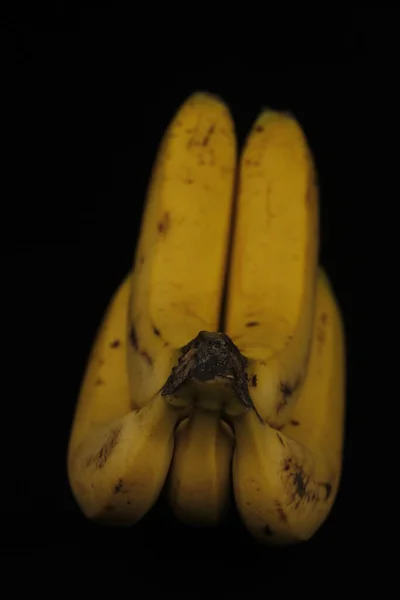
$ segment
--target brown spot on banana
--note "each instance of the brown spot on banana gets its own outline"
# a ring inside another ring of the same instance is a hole
[[[278,515],[281,521],[287,523],[287,516],[284,510],[279,502],[276,502],[276,506]]]
[[[170,216],[168,212],[165,212],[162,218],[158,223],[157,225],[157,229],[159,233],[165,235],[169,229],[170,227]]]
[[[281,399],[278,404],[276,411],[278,415],[288,404],[292,396],[299,388],[302,382],[302,373],[299,374],[293,384],[291,385],[287,382],[280,382]]]
[[[120,347],[121,342],[119,342],[121,341],[117,339],[113,341],[110,344],[110,348],[114,348],[113,349]]]
[[[87,460],[86,467],[91,467],[89,466],[94,465],[96,469],[102,469],[111,455],[118,441],[122,427],[119,427],[112,430],[106,440],[102,445],[98,452],[94,456],[90,456]]]
[[[306,492],[308,482],[310,478],[306,480],[302,469],[300,469],[295,473],[294,478],[294,483],[296,487],[296,491],[298,496],[301,498],[303,498]]]
[[[311,474],[307,473],[302,465],[295,462],[292,457],[287,457],[283,460],[282,473],[282,480],[287,493],[290,499],[287,506],[292,506],[295,510],[305,503],[313,503],[321,501],[327,501],[331,495],[332,489],[332,485],[328,482],[320,482],[316,481],[312,478]]]
[[[280,384],[281,399],[278,404],[276,411],[278,415],[287,405],[288,401],[294,390],[286,383],[282,382]]]
[[[114,494],[117,494],[121,492],[123,487],[123,480],[120,478],[114,488]]]
[[[290,396],[292,394],[293,390],[289,385],[283,382],[281,382],[280,386],[280,390],[284,397]]]
[[[140,354],[146,361],[150,366],[153,365],[153,359],[146,350],[140,350],[139,343],[135,327],[132,324],[129,331],[129,337],[130,343],[133,348],[140,353]],[[157,337],[161,337],[160,331],[153,325],[153,332]],[[168,345],[167,343],[163,345]]]
[[[201,145],[203,146],[207,146],[213,133],[215,130],[215,124],[212,124],[209,128],[206,135],[203,140]]]

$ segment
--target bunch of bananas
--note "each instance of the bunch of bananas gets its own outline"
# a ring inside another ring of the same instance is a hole
[[[224,517],[232,495],[248,532],[262,543],[283,545],[309,539],[326,519],[337,493],[341,472],[344,422],[345,344],[340,312],[328,280],[318,264],[319,229],[318,196],[313,158],[301,127],[292,116],[271,110],[262,111],[249,133],[237,167],[235,131],[230,112],[221,100],[207,93],[195,93],[179,109],[163,137],[151,177],[133,268],[112,298],[96,338],[83,381],[71,431],[68,452],[68,478],[78,505],[89,519],[129,526],[144,517],[164,489],[173,512],[185,523],[202,526],[215,525]]]

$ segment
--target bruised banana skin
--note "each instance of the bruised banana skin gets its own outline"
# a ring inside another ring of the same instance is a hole
[[[318,280],[317,296],[309,367],[300,395],[288,422],[280,431],[259,423],[252,411],[234,421],[236,444],[233,466],[233,480],[235,500],[240,514],[248,530],[259,542],[276,545],[286,545],[310,539],[327,518],[336,496],[341,474],[344,424],[345,346],[343,329],[338,307],[326,276],[321,270]]]
[[[272,425],[279,426],[287,421],[298,396],[307,368],[314,311],[319,239],[318,226],[318,195],[313,158],[300,125],[292,116],[266,109],[260,114],[247,138],[240,162],[236,221],[234,230],[232,260],[230,272],[225,330],[248,361],[248,373],[252,399],[263,419]]]
[[[168,481],[167,496],[173,512],[178,519],[187,524],[197,526],[214,526],[218,524],[226,513],[230,503],[231,489],[231,468],[234,445],[234,436],[228,425],[221,420],[217,412],[195,407],[188,418],[181,422],[177,429],[175,437],[175,448]]]
[[[184,418],[184,412],[167,404],[159,394],[142,409],[132,409],[130,400],[128,376],[126,365],[126,326],[130,286],[130,275],[119,288],[112,299],[99,329],[87,367],[77,404],[68,449],[68,475],[73,494],[85,517],[107,523],[126,525],[134,524],[143,517],[157,500],[168,473],[174,446],[174,429],[179,419]]]
[[[233,122],[228,109],[217,97],[203,93],[195,93],[180,108],[167,129],[159,148],[148,191],[140,235],[135,255],[128,322],[128,371],[133,405],[143,406],[161,389],[178,357],[180,348],[197,335],[200,330],[218,331],[219,319],[226,266],[230,228],[236,160],[236,140]]]

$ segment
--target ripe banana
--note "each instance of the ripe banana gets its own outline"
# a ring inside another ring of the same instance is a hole
[[[236,205],[234,201],[236,142],[233,123],[227,107],[218,98],[200,92],[190,97],[178,111],[162,139],[151,178],[132,269],[110,303],[91,352],[77,405],[68,448],[68,470],[71,488],[85,516],[109,523],[134,524],[152,507],[164,487],[174,514],[187,524],[216,525],[226,512],[233,489],[238,509],[250,533],[262,543],[284,544],[309,538],[327,517],[340,481],[344,410],[344,338],[337,304],[325,275],[318,268],[318,197],[312,156],[301,128],[293,117],[273,111],[262,111],[246,141],[238,171]]]
[[[171,467],[168,484],[168,498],[174,514],[183,522],[191,525],[204,526],[212,526],[218,524],[229,508],[231,487],[231,467],[234,444],[234,436],[229,426],[221,420],[218,413],[196,406],[188,418],[181,422],[176,432],[175,439],[176,445]]]
[[[240,163],[236,222],[229,282],[228,301],[225,330],[249,361],[248,368],[249,381],[258,384],[251,389],[252,399],[264,419],[279,426],[286,421],[297,396],[306,372],[314,310],[315,288],[318,251],[318,206],[313,161],[302,130],[293,117],[269,110],[263,111],[255,123],[246,141]]]
[[[159,496],[169,469],[174,443],[174,428],[182,412],[166,403],[159,394],[140,410],[131,410],[128,377],[126,366],[126,329],[131,277],[127,277],[112,299],[97,336],[81,389],[69,442],[68,457],[68,473],[72,491],[83,513],[89,518],[121,525],[135,523],[149,510]]]
[[[161,144],[151,179],[144,213],[141,233],[135,256],[131,292],[129,320],[128,370],[130,381],[131,399],[134,405],[143,406],[161,389],[177,359],[181,347],[203,330],[218,331],[227,256],[236,159],[236,143],[233,123],[228,110],[222,102],[212,96],[198,93],[189,98],[172,121]]]
[[[266,425],[261,425],[251,411],[234,421],[236,444],[233,468],[233,478],[235,499],[240,514],[248,530],[261,542],[278,545],[295,543],[310,538],[327,517],[336,496],[340,479],[343,438],[344,404],[344,383],[345,377],[343,328],[338,307],[325,274],[321,271],[318,279],[316,304],[309,367],[297,402],[289,420],[278,430]]]

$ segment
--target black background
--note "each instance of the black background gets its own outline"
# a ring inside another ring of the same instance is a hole
[[[210,20],[199,36],[192,26],[171,31],[160,14],[156,21],[97,8],[69,14],[60,1],[50,14],[8,15],[2,23],[3,65],[3,147],[2,272],[5,283],[3,337],[8,359],[3,368],[8,391],[3,394],[3,501],[7,524],[1,540],[7,552],[46,552],[50,556],[78,556],[85,560],[126,558],[138,564],[148,556],[161,561],[212,561],[216,569],[225,563],[268,568],[277,557],[304,562],[334,555],[344,562],[360,549],[360,532],[364,522],[358,500],[360,491],[355,450],[357,435],[358,318],[362,315],[355,307],[364,257],[359,212],[365,197],[360,191],[360,177],[364,170],[365,138],[360,134],[365,87],[371,83],[372,61],[365,62],[365,24],[359,12],[293,15],[288,27],[284,9],[275,26],[272,18],[263,37],[254,30],[256,23],[245,27],[246,35]],[[263,105],[292,111],[303,126],[315,156],[321,191],[321,262],[329,274],[343,313],[348,345],[348,374],[346,440],[342,486],[330,518],[310,542],[297,548],[271,551],[252,542],[234,511],[225,524],[215,531],[190,530],[176,522],[162,500],[135,528],[118,532],[86,521],[73,501],[66,477],[66,448],[75,403],[90,347],[108,300],[131,265],[146,189],[158,142],[174,113],[191,92],[202,89],[219,94],[231,108],[240,143]],[[229,41],[221,43],[222,33],[228,33]],[[221,44],[213,46],[219,30]]]

